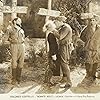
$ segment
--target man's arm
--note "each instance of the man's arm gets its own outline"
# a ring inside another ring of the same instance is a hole
[[[24,30],[20,28],[18,32],[22,35],[22,41],[24,42],[25,41],[25,37]]]

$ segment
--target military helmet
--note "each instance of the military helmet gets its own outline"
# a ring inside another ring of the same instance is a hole
[[[57,19],[56,20],[60,21],[65,22],[67,18],[64,16],[59,16],[55,18]]]

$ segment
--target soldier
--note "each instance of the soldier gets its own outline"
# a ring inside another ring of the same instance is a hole
[[[20,81],[21,73],[23,67],[24,61],[24,54],[25,50],[24,45],[24,37],[25,39],[24,31],[21,26],[22,21],[21,20],[18,16],[17,18],[13,19],[11,25],[10,24],[7,28],[7,31],[4,35],[3,39],[3,43],[6,43],[4,42],[9,41],[11,49],[11,53],[12,61],[11,66],[12,64],[12,82],[11,82],[14,86],[17,82],[19,85]]]
[[[88,24],[87,26],[83,31],[81,35],[81,39],[85,42],[85,61],[86,71],[86,75],[85,77],[79,86],[89,86],[93,84],[94,81],[95,83],[96,77],[96,71],[98,64],[100,60],[99,56],[100,44],[100,27],[97,23],[98,17],[95,15],[94,14],[91,18],[91,15],[88,19]]]
[[[63,76],[61,82],[65,84],[60,85],[62,86],[60,87],[71,87],[72,85],[70,77],[70,72],[69,63],[70,55],[72,51],[73,48],[72,43],[72,28],[70,27],[71,26],[65,23],[66,19],[66,17],[64,16],[60,16],[56,18],[55,23],[56,27],[59,32],[60,37],[59,40],[59,45],[60,59],[61,68],[63,73]]]

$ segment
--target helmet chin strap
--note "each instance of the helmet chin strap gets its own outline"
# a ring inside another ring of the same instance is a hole
[[[15,24],[19,27],[22,28],[22,26],[18,24]]]
[[[17,24],[16,25],[20,27],[22,26],[18,24]]]

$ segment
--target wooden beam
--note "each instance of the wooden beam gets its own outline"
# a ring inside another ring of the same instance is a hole
[[[59,11],[53,10],[49,10],[44,8],[40,8],[38,14],[41,15],[48,16],[48,17],[52,16],[55,17],[59,16],[61,12]]]
[[[15,10],[17,5],[17,0],[12,0],[12,10]],[[15,12],[13,13],[12,14],[12,19],[16,17],[17,17],[17,13]]]
[[[5,6],[4,7],[3,2],[0,1],[0,26],[3,25],[3,13],[11,13],[12,14],[11,18],[13,19],[13,18],[17,17],[17,13],[27,13],[27,11],[28,7],[22,6],[17,6],[17,0],[12,0],[12,5],[10,6]]]
[[[48,10],[51,10],[52,0],[48,0]],[[50,16],[47,15],[45,21],[47,22],[48,21]]]
[[[15,7],[13,8],[12,6],[12,8],[9,6],[4,6],[2,10],[3,13],[27,13],[27,11],[28,7],[20,6]]]
[[[2,10],[3,4],[0,0],[0,28],[3,24],[3,15]]]

